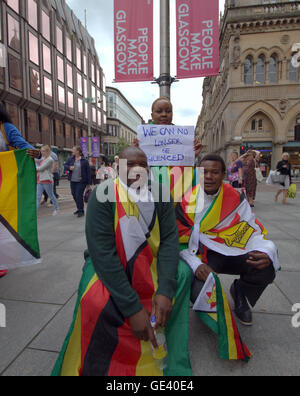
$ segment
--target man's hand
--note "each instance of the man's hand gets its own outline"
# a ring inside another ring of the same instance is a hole
[[[268,255],[265,253],[255,251],[249,253],[249,257],[247,261],[247,263],[259,270],[262,270],[270,266],[272,263]]]
[[[36,159],[40,158],[41,154],[41,151],[39,150],[32,149],[28,149],[27,152],[27,156],[28,154],[31,158]]]
[[[172,302],[170,299],[162,295],[156,295],[153,301],[152,308],[151,316],[155,316],[156,318],[156,324],[155,328],[161,327],[164,328],[170,317],[173,309]]]
[[[195,273],[196,278],[201,281],[205,283],[208,277],[213,271],[208,265],[204,264],[203,264],[199,266]]]
[[[136,338],[143,341],[150,341],[154,347],[154,348],[158,348],[157,342],[154,334],[154,330],[151,325],[150,320],[150,315],[148,311],[144,308],[141,311],[134,315],[129,318],[129,323],[133,334],[135,338]]]

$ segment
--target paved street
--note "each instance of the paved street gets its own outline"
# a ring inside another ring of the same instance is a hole
[[[72,213],[74,209],[67,184],[63,182],[59,188],[61,213],[56,217],[51,216],[52,208],[41,207],[39,218],[39,237],[43,261],[41,265],[11,272],[4,278],[0,280],[0,303],[5,305],[7,314],[7,329],[0,328],[0,375],[7,376],[17,375],[26,376],[46,376],[50,374],[70,324],[76,299],[77,290],[83,264],[83,252],[86,246],[84,231],[84,219],[75,218]],[[290,200],[287,206],[273,203],[273,187],[261,185],[259,189],[255,211],[270,233],[269,238],[275,241],[279,249],[282,269],[273,285],[268,288],[254,311],[255,324],[252,328],[239,327],[243,340],[254,355],[249,364],[222,361],[218,358],[217,339],[200,321],[198,317],[191,311],[190,347],[192,363],[195,375],[213,376],[218,375],[244,376],[260,375],[300,375],[300,328],[296,329],[292,327],[292,306],[296,303],[300,303],[300,261],[299,257],[300,231],[300,193],[295,201]],[[223,284],[227,294],[232,281],[229,276],[222,276]]]

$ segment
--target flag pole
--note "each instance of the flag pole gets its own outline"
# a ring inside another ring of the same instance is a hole
[[[160,96],[171,98],[171,87],[172,81],[170,73],[170,4],[169,0],[160,0],[160,76],[157,82],[159,83],[160,89]]]

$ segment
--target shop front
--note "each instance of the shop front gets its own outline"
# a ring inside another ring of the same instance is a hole
[[[272,164],[273,144],[272,142],[244,142],[249,150],[253,149],[260,152],[261,159],[260,162],[260,168],[264,177],[268,176],[271,169]]]

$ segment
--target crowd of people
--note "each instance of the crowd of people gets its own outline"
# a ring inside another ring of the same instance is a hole
[[[170,185],[163,186],[155,177],[162,169],[148,168],[146,155],[139,147],[139,142],[135,141],[134,145],[127,148],[111,163],[102,164],[98,170],[84,158],[80,147],[74,147],[71,156],[64,165],[76,207],[75,215],[82,218],[85,214],[84,195],[99,183],[90,196],[86,216],[86,234],[88,249],[72,325],[52,375],[156,375],[161,370],[151,364],[151,346],[158,348],[155,332],[158,328],[165,328],[168,352],[168,364],[164,374],[171,375],[192,375],[188,347],[189,309],[190,300],[195,301],[211,273],[236,275],[240,278],[233,282],[230,291],[235,305],[234,309],[237,319],[243,324],[249,326],[253,325],[252,310],[265,290],[274,280],[279,269],[278,254],[275,244],[265,238],[265,230],[256,218],[252,209],[255,204],[260,154],[252,149],[242,156],[237,152],[232,152],[232,161],[227,171],[225,162],[219,155],[211,154],[201,158],[200,165],[204,170],[204,186],[193,176],[191,186],[186,186],[181,201],[176,200]],[[24,140],[19,132],[12,124],[5,110],[1,108],[0,151],[26,148],[28,154],[36,160],[37,182],[37,209],[45,192],[54,206],[53,216],[57,215],[59,208],[55,180],[59,164],[48,145],[36,150]],[[173,106],[168,98],[159,98],[152,105],[152,123],[171,125],[173,121]],[[291,168],[288,157],[285,153],[276,170],[281,175],[280,188],[275,198],[276,203],[283,190],[283,203],[286,203],[287,191],[291,182]],[[204,188],[203,209],[199,212],[191,212],[191,195],[198,197],[200,188]],[[135,178],[129,178],[129,173],[136,168],[144,170],[148,176],[146,182],[137,171]],[[114,200],[103,202],[100,197],[107,189],[113,192]],[[127,174],[120,175],[119,160],[127,160]],[[196,159],[201,151],[201,144],[195,140],[194,149]],[[85,338],[73,336],[81,329],[85,329]],[[167,203],[163,198],[167,188],[170,199]],[[151,326],[151,317],[156,317],[155,326]],[[84,302],[85,314],[81,314],[81,306]],[[149,199],[140,201],[136,198],[142,196]],[[0,277],[4,275],[0,265]]]

